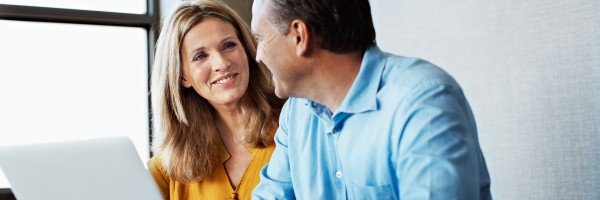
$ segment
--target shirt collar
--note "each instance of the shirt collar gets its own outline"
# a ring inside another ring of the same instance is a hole
[[[218,146],[218,150],[220,153],[221,162],[224,163],[228,161],[231,157],[221,137],[219,135],[219,141],[221,141],[216,144]],[[248,148],[247,150],[251,155],[252,158],[256,153],[257,149],[255,148]]]
[[[215,145],[218,145],[218,149],[221,155],[220,154],[221,160],[221,162],[224,163],[228,160],[229,160],[231,156],[230,155],[227,150],[224,144],[224,142],[220,136],[219,137],[219,142]]]
[[[341,113],[341,112],[348,113],[359,113],[377,109],[377,94],[382,74],[386,61],[384,54],[375,44],[366,50],[361,63],[359,72],[357,76],[341,104],[336,112]]]

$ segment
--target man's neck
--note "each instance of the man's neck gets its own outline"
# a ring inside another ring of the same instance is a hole
[[[313,100],[325,106],[335,113],[338,108],[346,96],[350,88],[354,82],[359,72],[361,63],[362,62],[363,52],[355,52],[344,54],[337,54],[325,51],[315,59],[315,70],[311,79],[311,88],[307,88],[306,98]]]

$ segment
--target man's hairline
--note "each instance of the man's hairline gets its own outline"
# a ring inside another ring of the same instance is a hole
[[[282,28],[284,23],[284,22],[279,21],[275,18],[273,4],[272,0],[262,0],[263,6],[262,4],[264,11],[263,9],[262,16],[263,18],[268,21],[268,25],[272,26],[272,27],[278,34],[283,35],[287,34],[287,32],[286,28]],[[289,27],[289,24],[286,26],[284,27]]]

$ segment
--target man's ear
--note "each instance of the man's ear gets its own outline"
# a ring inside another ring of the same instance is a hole
[[[311,53],[311,48],[312,48],[311,44],[312,40],[310,32],[307,25],[304,21],[297,19],[296,19],[291,22],[289,32],[294,45],[295,45],[296,49],[296,54],[298,57],[302,57],[307,56]]]

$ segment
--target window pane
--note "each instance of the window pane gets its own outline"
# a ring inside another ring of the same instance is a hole
[[[127,136],[132,139],[141,158],[145,161],[149,158],[148,131],[148,117],[147,76],[148,72],[147,31],[142,28],[34,22],[25,22],[0,20],[0,70],[0,91],[3,95],[0,99],[0,146],[7,145],[114,136]],[[6,180],[0,180],[0,187],[6,187]]]
[[[147,0],[94,0],[90,1],[74,0],[51,0],[53,1],[45,0],[0,0],[0,4],[20,5],[27,6],[59,8],[72,9],[83,10],[102,11],[124,13],[141,14],[145,14],[147,11]]]

